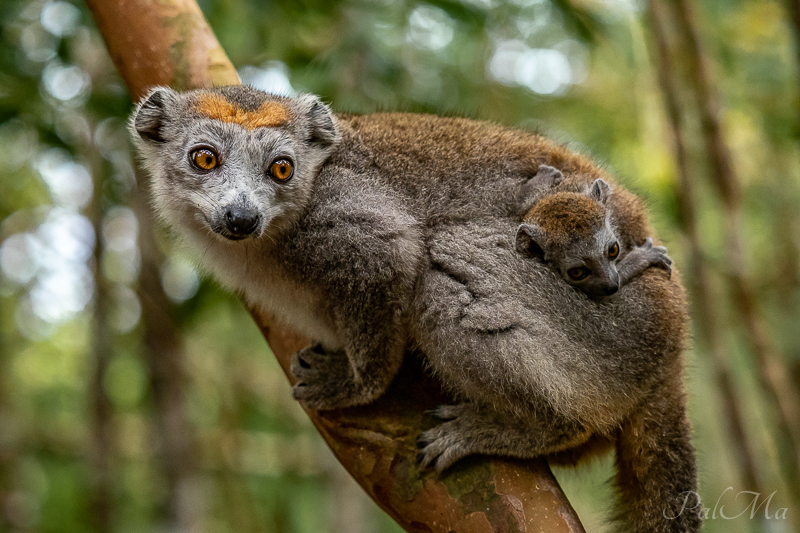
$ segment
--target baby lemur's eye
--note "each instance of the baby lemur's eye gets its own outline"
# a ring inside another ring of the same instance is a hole
[[[269,173],[276,181],[287,181],[293,174],[293,166],[291,161],[287,159],[276,159],[270,166]]]
[[[212,170],[218,166],[218,157],[216,153],[206,147],[192,151],[190,155],[193,163],[198,169],[205,170]]]
[[[612,259],[616,258],[619,254],[619,246],[617,242],[615,242],[609,247],[608,252],[608,257]]]
[[[584,267],[575,267],[567,270],[567,275],[574,281],[579,281],[586,278],[590,272],[588,268]]]

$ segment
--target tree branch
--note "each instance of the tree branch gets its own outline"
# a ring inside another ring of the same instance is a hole
[[[406,364],[388,393],[376,403],[363,407],[323,413],[307,410],[308,414],[339,460],[373,499],[408,532],[465,532],[521,531],[577,532],[585,531],[544,460],[526,462],[485,458],[472,458],[464,461],[443,476],[419,472],[416,466],[416,438],[422,430],[433,425],[425,411],[447,401],[437,385],[423,373],[416,354],[409,354]],[[168,85],[180,89],[239,83],[235,72],[193,0],[87,0],[113,60],[134,98],[140,98],[151,85]],[[284,328],[274,325],[271,317],[250,310],[286,372],[291,353],[309,342]]]

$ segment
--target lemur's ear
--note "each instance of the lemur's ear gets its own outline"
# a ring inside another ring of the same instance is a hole
[[[596,179],[591,186],[589,192],[589,196],[600,203],[605,204],[612,193],[612,190],[609,184],[602,179]]]
[[[175,100],[177,94],[172,90],[165,87],[156,87],[149,92],[139,103],[133,117],[132,123],[133,127],[140,137],[146,141],[156,142],[160,143],[165,141],[162,130],[165,119],[165,108],[167,104]]]
[[[546,191],[556,186],[563,181],[563,174],[557,169],[547,165],[540,165],[536,174],[523,184],[519,196],[519,205],[522,210],[526,211],[530,208],[532,203]]]
[[[554,167],[543,164],[539,166],[537,173],[528,183],[535,182],[539,187],[546,188],[554,187],[563,181],[563,175],[560,170],[559,170]]]
[[[543,230],[537,225],[533,224],[523,223],[518,228],[516,238],[516,251],[526,257],[534,258],[543,261],[545,254],[544,250],[545,240],[545,235]]]
[[[534,196],[537,192],[541,192],[556,186],[563,181],[563,174],[556,168],[546,165],[540,165],[536,174],[525,183],[522,188],[521,194],[522,198]]]
[[[299,98],[301,109],[309,121],[309,128],[307,140],[308,144],[315,144],[324,147],[332,146],[338,139],[338,133],[331,110],[314,95],[304,95]]]

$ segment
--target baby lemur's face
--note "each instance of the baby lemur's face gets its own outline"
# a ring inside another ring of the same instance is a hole
[[[616,265],[620,257],[620,243],[610,221],[610,213],[604,204],[611,190],[603,180],[597,180],[586,193],[557,192],[538,200],[525,215],[517,233],[517,248],[520,253],[546,263],[558,273],[568,283],[584,291],[592,298],[599,298],[613,294],[619,289],[619,276]]]
[[[152,191],[158,212],[170,225],[202,235],[211,235],[224,242],[260,237],[281,222],[295,219],[305,205],[318,170],[335,146],[337,135],[334,120],[328,108],[313,96],[287,98],[271,95],[243,85],[178,93],[168,88],[157,88],[139,103],[130,123],[146,166],[152,176]]]

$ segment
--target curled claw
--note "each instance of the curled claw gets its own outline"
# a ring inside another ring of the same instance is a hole
[[[469,436],[465,432],[463,417],[469,411],[462,405],[442,405],[428,412],[442,422],[440,424],[424,432],[417,438],[416,445],[418,452],[416,458],[420,469],[426,469],[431,468],[441,473],[462,458],[471,453]]]
[[[673,261],[667,254],[667,248],[664,246],[654,246],[652,238],[648,237],[638,248],[649,259],[650,265],[666,270],[671,278],[672,265]]]
[[[348,402],[347,395],[350,391],[349,385],[352,381],[348,361],[343,352],[329,352],[320,344],[314,344],[296,352],[292,357],[290,367],[290,372],[298,381],[292,388],[292,397],[296,400],[301,401],[309,407],[320,409],[330,409],[340,407]]]
[[[667,254],[667,248],[663,246],[655,246],[652,250],[656,255],[652,265],[666,270],[671,278],[672,265],[673,261]]]
[[[434,431],[429,430],[419,436],[415,445],[419,451],[416,456],[416,460],[418,465],[421,470],[426,470],[432,467],[440,456],[444,451],[439,438],[433,435]],[[440,472],[445,468],[434,468]]]

